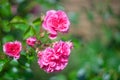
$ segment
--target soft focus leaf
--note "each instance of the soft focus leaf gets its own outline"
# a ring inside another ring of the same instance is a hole
[[[0,60],[0,73],[4,67],[4,66],[7,61],[8,60]]]
[[[8,23],[8,21],[6,20],[1,20],[0,18],[0,24],[1,22],[0,26],[2,27],[3,31],[8,32],[10,32],[11,28],[11,27],[7,25]]]
[[[1,72],[5,63],[1,61],[0,62],[0,72]]]
[[[63,75],[59,75],[55,76],[49,79],[52,80],[67,80],[65,76]]]
[[[14,59],[10,61],[10,64],[16,66],[18,65],[18,61],[15,59]]]
[[[40,27],[43,27],[41,26],[40,26],[42,22],[40,18],[38,18],[34,20],[33,23],[34,28],[37,34],[40,34]]]
[[[25,32],[28,28],[30,26],[26,24],[20,24],[22,23],[18,24],[20,23],[16,24],[12,24],[11,27],[22,31],[21,33]]]
[[[77,72],[75,71],[71,71],[73,72],[69,73],[69,80],[77,80]]]
[[[33,21],[33,25],[40,25],[41,21],[41,20],[42,19],[38,18]]]
[[[15,38],[11,35],[7,35],[3,37],[2,42],[5,43],[11,41],[15,40],[13,39]]]
[[[24,67],[27,61],[27,59],[25,55],[21,55],[20,60],[19,58],[18,62],[24,69]]]
[[[10,22],[10,24],[26,24],[26,21],[22,18],[19,16],[15,16]]]
[[[7,18],[12,17],[9,15],[11,15],[10,2],[9,4],[8,0],[0,0],[0,17]]]
[[[24,39],[29,38],[27,37],[34,36],[36,34],[35,29],[31,26],[29,26],[29,27],[24,34]]]

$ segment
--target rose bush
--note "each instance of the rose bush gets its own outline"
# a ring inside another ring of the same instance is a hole
[[[26,38],[26,44],[30,46],[30,47],[23,46],[24,47],[23,50],[24,51],[28,53],[30,52],[29,48],[32,49],[37,53],[38,57],[38,64],[40,67],[41,68],[48,73],[53,72],[60,71],[64,69],[67,66],[70,53],[73,46],[72,42],[69,41],[65,42],[61,40],[59,41],[54,41],[50,40],[53,39],[57,37],[58,32],[60,32],[64,33],[68,31],[69,30],[70,22],[65,12],[61,10],[55,11],[57,10],[51,10],[47,11],[47,12],[45,17],[44,17],[42,25],[45,30],[49,32],[49,37],[47,41],[45,43],[45,39],[42,38],[46,38],[47,34],[45,32],[40,32],[39,30],[39,35],[32,34],[35,31],[33,26],[29,25],[31,26],[26,31],[28,32],[24,32],[28,35],[25,38]],[[19,59],[20,57],[20,52],[22,49],[22,45],[21,42],[17,41],[13,42],[8,42],[3,45],[3,50],[7,55],[16,59]],[[17,21],[13,19],[13,23],[15,21]],[[27,34],[31,34],[30,35],[29,35]],[[41,18],[43,18],[42,16]],[[25,55],[27,55],[26,53]],[[44,36],[43,34],[44,33]]]

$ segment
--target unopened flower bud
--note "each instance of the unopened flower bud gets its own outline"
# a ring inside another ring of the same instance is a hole
[[[30,37],[28,38],[27,38],[26,42],[29,46],[33,47],[34,46],[36,42],[36,38],[34,37]]]
[[[40,36],[41,38],[45,36],[45,32],[41,32],[43,33],[40,33]]]

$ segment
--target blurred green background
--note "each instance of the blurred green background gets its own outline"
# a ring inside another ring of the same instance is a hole
[[[0,0],[0,80],[120,80],[120,0]],[[59,10],[64,10],[68,15],[71,22],[70,30],[68,34],[60,34],[60,39],[65,40],[70,40],[73,42],[74,46],[70,56],[68,65],[63,71],[55,73],[46,73],[41,69],[39,67],[37,63],[37,57],[34,57],[35,52],[31,51],[28,56],[25,56],[25,51],[21,51],[21,58],[17,61],[11,59],[4,54],[2,49],[2,45],[6,42],[11,41],[18,40],[23,42],[23,45],[27,45],[25,43],[25,39],[30,36],[33,35],[37,34],[41,24],[39,19],[41,15],[45,14],[46,11],[52,9]],[[35,26],[33,30],[33,27],[28,27],[30,26]]]

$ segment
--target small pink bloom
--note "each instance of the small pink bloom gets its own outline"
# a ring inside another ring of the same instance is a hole
[[[27,38],[26,42],[29,46],[33,47],[34,46],[36,42],[36,38],[34,37],[30,37],[28,38]]]
[[[21,42],[17,41],[13,41],[15,42],[8,42],[3,45],[3,50],[6,54],[7,55],[8,55],[15,58],[15,59],[19,59],[20,57],[20,53],[22,49],[22,45]]]
[[[70,49],[71,51],[69,44],[65,42],[61,41],[59,42],[55,42],[53,46],[53,48],[47,47],[49,48],[47,48],[43,51],[39,51],[38,54],[38,63],[40,67],[40,68],[45,69],[43,70],[47,72],[47,73],[59,71],[63,70],[66,66],[67,66],[70,53]]]
[[[65,12],[60,10],[56,11],[55,10],[51,10],[47,11],[47,12],[42,25],[44,29],[48,31],[50,34],[49,38],[50,37],[50,39],[52,39],[56,38],[57,34],[57,32],[63,32],[64,33],[68,31],[70,24],[70,22]],[[53,36],[50,35],[55,35]]]

